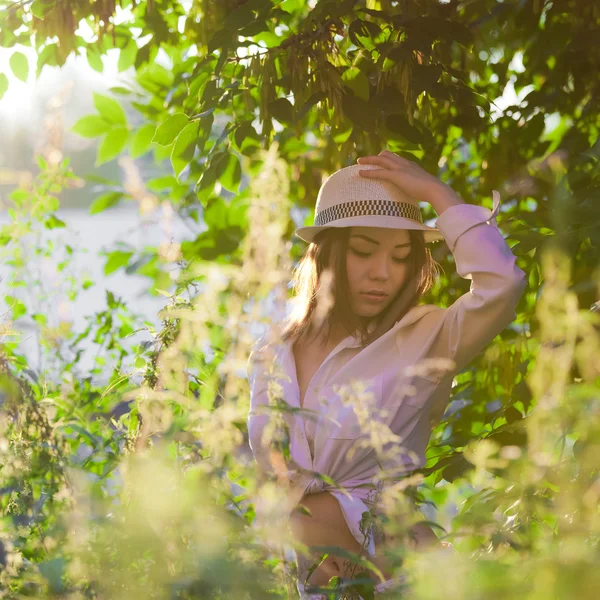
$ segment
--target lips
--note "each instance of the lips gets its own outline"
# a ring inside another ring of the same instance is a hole
[[[369,291],[367,292],[363,292],[363,294],[370,295],[380,296],[382,297],[388,295],[384,293],[377,291]]]
[[[381,303],[386,299],[387,295],[385,294],[379,294],[361,293],[361,294],[364,298],[366,302],[373,303]]]

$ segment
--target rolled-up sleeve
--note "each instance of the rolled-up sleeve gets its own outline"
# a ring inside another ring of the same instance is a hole
[[[500,201],[499,193],[493,190],[494,210],[470,204],[461,204],[449,207],[438,217],[436,225],[443,234],[447,244],[454,257],[457,272],[462,278],[472,280],[470,291],[464,294],[444,311],[441,328],[437,335],[430,355],[450,358],[456,362],[456,372],[461,371],[478,354],[505,328],[516,318],[516,307],[527,285],[526,274],[516,264],[516,258],[498,229],[495,217],[498,213]]]

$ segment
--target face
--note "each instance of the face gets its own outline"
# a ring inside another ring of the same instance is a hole
[[[352,299],[359,315],[367,317],[374,317],[388,306],[407,280],[409,268],[409,257],[411,250],[409,231],[376,227],[350,227],[346,262],[348,278]],[[380,299],[374,299],[364,294],[371,290],[378,290],[386,294]]]

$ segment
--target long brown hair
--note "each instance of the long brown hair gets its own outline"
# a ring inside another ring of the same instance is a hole
[[[433,258],[424,240],[423,231],[409,230],[411,248],[407,281],[390,304],[379,314],[371,319],[360,316],[355,311],[351,297],[346,267],[346,257],[351,227],[331,227],[319,233],[306,249],[293,273],[292,282],[294,296],[292,300],[294,308],[289,316],[284,320],[281,335],[282,340],[307,338],[312,330],[317,335],[326,328],[325,343],[329,341],[332,330],[340,329],[351,334],[357,334],[362,347],[368,345],[386,332],[409,311],[432,286],[440,266]]]

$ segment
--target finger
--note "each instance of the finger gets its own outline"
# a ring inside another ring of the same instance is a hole
[[[399,165],[389,157],[380,155],[376,156],[372,156],[360,157],[357,162],[362,165],[363,164],[371,164],[381,166],[390,169],[398,168]]]
[[[401,167],[414,166],[419,164],[417,160],[412,160],[403,156],[398,155],[388,150],[384,150],[379,154],[388,157],[395,162],[397,167]]]
[[[398,170],[405,171],[408,169],[422,169],[420,164],[409,159],[399,156],[388,151],[383,151],[389,153],[385,155],[381,154],[377,156],[362,157],[358,159],[359,164],[370,164],[368,163],[377,164],[398,171]],[[385,164],[380,160],[375,163],[375,159],[384,159],[386,160]]]
[[[384,156],[391,160],[395,163],[396,167],[402,167],[406,166],[412,162],[410,160],[402,156],[396,154],[388,150],[383,150],[379,155]]]
[[[386,169],[371,169],[367,170],[359,170],[359,175],[369,178],[380,178],[389,180],[393,179],[395,174],[392,170]]]
[[[401,162],[406,160],[405,158],[398,155],[386,149],[381,152],[380,151],[380,155],[386,156],[397,162]]]

